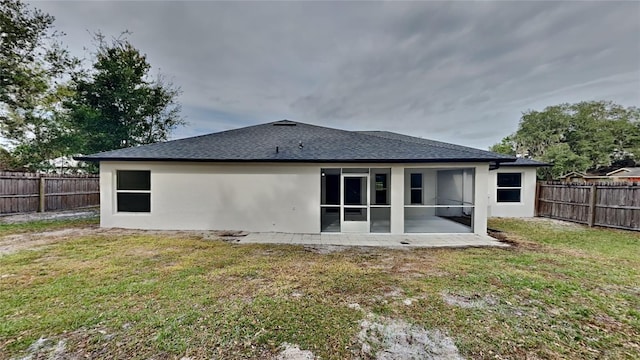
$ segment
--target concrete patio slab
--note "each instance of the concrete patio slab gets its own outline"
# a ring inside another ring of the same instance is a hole
[[[452,247],[456,248],[463,247],[506,247],[510,246],[487,235],[469,234],[406,234],[402,235],[382,234],[302,234],[280,233],[250,233],[244,237],[238,238],[239,243],[282,244],[315,245],[352,246],[367,246],[397,248],[407,247],[420,248]]]

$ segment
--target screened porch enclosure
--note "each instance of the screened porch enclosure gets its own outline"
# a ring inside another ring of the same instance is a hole
[[[321,232],[328,232],[389,233],[391,221],[390,196],[390,168],[322,168],[321,173]]]
[[[404,233],[471,233],[473,228],[474,194],[474,168],[449,169],[414,168],[405,170],[404,205]]]
[[[395,184],[391,184],[391,168],[321,168],[321,189],[320,224],[321,232],[362,233],[391,233],[393,219],[394,233],[473,233],[475,172],[474,168],[399,168],[400,176],[394,177]],[[395,200],[391,204],[392,192]]]

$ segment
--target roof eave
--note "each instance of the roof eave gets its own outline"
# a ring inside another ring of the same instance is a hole
[[[435,163],[458,162],[510,162],[514,160],[510,158],[497,158],[493,159],[479,158],[458,158],[436,159],[224,159],[174,158],[142,158],[120,157],[78,157],[74,160],[93,162],[115,161],[132,162],[207,162],[216,163],[308,163]]]

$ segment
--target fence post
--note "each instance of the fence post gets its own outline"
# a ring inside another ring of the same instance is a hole
[[[597,186],[598,185],[595,184],[591,185],[590,194],[589,211],[588,224],[589,228],[594,226],[596,211],[597,190]]]
[[[40,180],[39,187],[39,212],[45,212],[46,208],[46,198],[45,189],[46,191],[45,183],[45,179],[42,175],[39,180]]]
[[[534,217],[538,217],[539,215],[540,192],[541,190],[541,183],[540,181],[536,181],[535,197],[534,210]]]

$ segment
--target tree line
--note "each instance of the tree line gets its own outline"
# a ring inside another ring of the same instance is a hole
[[[0,0],[0,167],[37,171],[52,167],[47,160],[70,155],[89,154],[166,140],[174,129],[184,123],[177,100],[181,90],[159,75],[153,76],[146,55],[132,45],[124,33],[118,38],[108,39],[100,33],[96,33],[90,65],[70,54],[61,42],[63,35],[54,28],[55,18],[18,0]],[[522,156],[554,164],[549,168],[539,168],[539,177],[547,179],[555,178],[572,171],[604,171],[622,166],[633,166],[640,160],[640,110],[636,107],[624,107],[606,100],[549,106],[542,111],[530,110],[523,113],[518,130],[490,148],[494,152]]]
[[[19,0],[0,0],[0,135],[3,141],[0,150],[0,164],[6,168],[33,171],[46,170],[52,166],[47,160],[80,154],[89,154],[166,140],[173,130],[184,123],[180,113],[181,108],[177,100],[181,89],[164,80],[161,74],[153,76],[146,55],[132,45],[124,31],[118,38],[107,39],[101,32],[95,33],[90,65],[70,54],[61,41],[64,35],[54,28],[55,18]]]
[[[538,169],[539,178],[554,179],[572,171],[581,172],[595,172],[604,173],[620,167],[635,166],[640,159],[640,110],[636,107],[624,107],[609,101],[586,101],[573,104],[563,104],[546,107],[543,111],[530,110],[523,113],[518,130],[490,148],[491,151],[512,155],[523,156],[552,164],[552,167]]]

